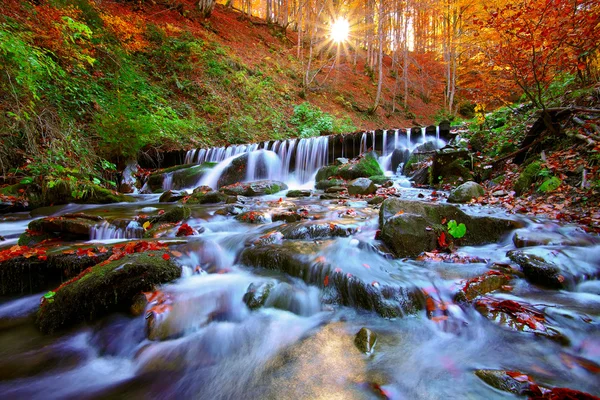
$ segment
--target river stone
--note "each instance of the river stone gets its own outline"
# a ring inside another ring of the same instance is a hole
[[[321,239],[335,237],[348,237],[358,232],[359,230],[357,226],[336,222],[304,221],[306,222],[291,223],[278,227],[277,230],[282,233],[285,239]]]
[[[271,290],[274,286],[274,282],[264,282],[259,284],[251,283],[243,297],[243,302],[247,305],[249,309],[254,310],[263,307],[266,301],[269,296]]]
[[[262,181],[258,181],[246,183],[238,183],[227,186],[221,187],[220,191],[227,195],[239,195],[251,197],[273,194],[286,189],[289,187],[285,183],[277,181],[263,180]]]
[[[90,232],[92,227],[104,221],[102,217],[78,213],[76,214],[67,214],[57,217],[48,217],[31,221],[28,226],[29,231],[48,233],[56,233],[61,236],[64,235],[73,236],[82,239],[90,239]]]
[[[240,256],[240,262],[245,265],[280,271],[301,279],[307,283],[317,285],[328,290],[328,301],[333,303],[356,307],[375,312],[386,318],[393,318],[416,312],[424,307],[424,300],[422,292],[416,287],[373,283],[343,272],[324,261],[320,261],[321,248],[331,243],[310,241],[286,241],[282,244],[258,245],[244,249]]]
[[[153,226],[155,225],[167,223],[176,223],[181,221],[190,217],[191,213],[190,207],[183,206],[179,206],[171,209],[162,214],[155,215],[150,217],[142,218],[138,221],[142,225],[146,222],[150,222]]]
[[[347,189],[346,187],[340,186],[333,186],[326,189],[325,188],[325,193],[341,193],[346,191]]]
[[[382,196],[375,196],[368,200],[367,199],[367,203],[371,205],[378,205],[384,202],[386,198]]]
[[[289,191],[288,191],[286,196],[290,198],[310,197],[312,193],[310,190],[291,190]]]
[[[190,205],[199,204],[212,204],[223,203],[226,199],[226,195],[220,192],[212,190],[207,192],[198,192],[194,191],[194,192],[187,200],[186,204]]]
[[[471,301],[477,297],[500,289],[511,281],[511,277],[505,274],[500,273],[496,273],[496,271],[490,271],[490,273],[486,274],[467,280],[464,285],[454,296],[455,301]]]
[[[561,246],[590,246],[598,243],[598,239],[584,232],[570,231],[568,235],[560,232],[544,231],[518,230],[513,237],[513,242],[517,248],[522,248],[526,247],[554,245]]]
[[[185,196],[182,192],[170,190],[167,190],[160,196],[159,201],[161,203],[175,202],[181,200]]]
[[[346,186],[346,181],[341,179],[329,179],[327,180],[322,180],[317,182],[315,186],[316,190],[325,190],[331,187],[338,186]]]
[[[374,350],[377,340],[377,334],[365,327],[364,327],[356,334],[354,342],[356,346],[362,353],[371,354]]]
[[[244,206],[245,205],[234,203],[236,204],[230,204],[216,211],[215,214],[219,215],[228,216],[230,215],[235,216],[242,214],[248,211],[248,207]]]
[[[353,196],[360,195],[366,195],[375,193],[377,190],[377,188],[371,179],[365,178],[357,178],[357,179],[350,181],[348,185],[348,193]]]
[[[316,178],[316,182],[324,181],[331,177],[340,177],[347,180],[384,174],[377,160],[377,153],[371,152],[340,166],[333,165],[322,167],[317,173]]]
[[[433,158],[433,162],[431,168],[431,184],[435,184],[442,181],[449,182],[468,181],[471,177],[471,171],[466,165],[470,164],[470,160],[469,151],[461,149],[446,148],[441,150],[436,151]]]
[[[489,385],[499,390],[519,395],[521,395],[523,390],[529,386],[528,382],[521,382],[508,375],[506,371],[500,370],[479,369],[474,372],[476,376]]]
[[[275,213],[271,215],[272,221],[283,221],[289,223],[297,222],[301,220],[306,218],[306,217],[299,213],[294,211],[287,211],[283,212]]]
[[[565,276],[561,275],[559,267],[552,263],[547,261],[541,257],[515,250],[507,253],[507,256],[514,262],[520,266],[526,278],[529,282],[553,289],[566,289],[568,285]]]
[[[381,240],[399,257],[414,257],[425,251],[434,251],[437,247],[437,239],[440,233],[446,231],[446,226],[441,224],[443,220],[455,220],[457,224],[464,223],[467,228],[467,233],[460,240],[460,245],[477,245],[496,242],[510,230],[520,227],[519,223],[513,220],[487,216],[475,216],[469,215],[457,207],[449,204],[430,203],[390,198],[382,203],[379,216],[379,224],[381,232]]]
[[[448,202],[453,203],[467,203],[476,198],[483,196],[485,192],[482,186],[477,183],[472,181],[469,181],[453,189],[450,193],[448,198]]]
[[[334,193],[325,193],[320,196],[321,201],[322,200],[332,200],[345,199],[349,199],[349,197],[348,196],[344,194]]]
[[[159,256],[150,257],[146,252],[128,255],[121,259],[113,261],[105,265],[97,265],[88,273],[57,291],[51,300],[47,300],[41,305],[37,315],[36,324],[43,333],[51,333],[56,331],[84,321],[92,321],[111,312],[128,311],[135,295],[140,292],[152,290],[157,285],[171,281],[181,276],[181,269],[171,259],[166,260]]]
[[[349,161],[349,159],[344,157],[340,157],[335,159],[335,163],[333,164],[340,166],[348,163]]]
[[[235,219],[242,222],[253,224],[264,224],[272,222],[270,215],[266,213],[257,211],[248,211],[235,216]]]

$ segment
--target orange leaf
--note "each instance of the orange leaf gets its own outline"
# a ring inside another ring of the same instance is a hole
[[[324,286],[327,287],[329,283],[329,275],[326,275],[324,281]]]
[[[182,253],[178,251],[172,250],[171,253],[173,256],[178,257],[182,257],[183,255]]]

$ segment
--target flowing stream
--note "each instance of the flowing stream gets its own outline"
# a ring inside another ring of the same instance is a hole
[[[378,207],[361,200],[320,200],[318,195],[290,200],[282,193],[248,199],[248,208],[272,214],[294,208],[305,210],[316,221],[357,227],[351,236],[298,240],[300,250],[315,245],[314,261],[321,259],[353,275],[377,285],[391,284],[434,294],[435,299],[448,305],[446,322],[429,319],[423,309],[391,320],[357,307],[340,306],[329,301],[326,289],[274,268],[249,267],[240,262],[240,253],[268,233],[283,227],[284,221],[253,225],[214,213],[225,205],[192,205],[192,217],[186,222],[200,234],[181,239],[172,233],[161,239],[172,244],[183,255],[176,260],[183,268],[183,277],[160,288],[172,298],[173,307],[168,324],[179,334],[159,340],[147,339],[145,317],[118,314],[47,337],[36,330],[30,316],[37,310],[43,292],[1,299],[0,317],[0,399],[190,398],[195,399],[481,399],[516,397],[486,385],[473,372],[478,369],[518,370],[533,376],[547,385],[572,388],[598,395],[600,391],[597,366],[600,362],[600,286],[597,281],[583,279],[572,291],[543,289],[517,277],[511,282],[512,290],[496,291],[489,297],[523,302],[539,308],[569,342],[568,346],[530,333],[506,329],[483,317],[472,306],[461,306],[451,301],[455,292],[468,279],[487,273],[494,265],[510,263],[505,253],[513,249],[512,232],[496,244],[458,248],[459,254],[478,258],[482,261],[467,264],[392,258],[375,238],[378,227]],[[172,207],[158,202],[158,195],[135,195],[136,203],[109,205],[68,205],[35,210],[35,218],[77,212],[98,215],[112,221],[131,221],[96,227],[89,244],[107,244],[140,238],[144,230],[133,220],[138,215]],[[284,141],[258,153],[255,162],[263,161],[272,166],[269,176],[306,184],[323,161],[325,148],[320,142]],[[600,269],[600,246],[547,246],[538,247],[540,254],[553,256],[581,275]],[[27,213],[0,215],[1,249],[14,244],[33,217]],[[189,152],[188,163],[210,160],[222,163],[251,149],[248,145],[225,149]],[[243,301],[249,286],[271,282],[274,286],[264,307],[251,311]],[[521,218],[527,232],[551,231],[564,236],[574,236],[579,230],[540,219]],[[364,326],[379,336],[373,353],[366,355],[354,346],[355,334]],[[382,159],[394,149],[413,145],[395,133],[386,138]],[[397,187],[403,199],[432,200],[431,191]],[[470,212],[495,215],[503,211],[470,206]],[[296,173],[289,172],[290,154],[295,149]]]

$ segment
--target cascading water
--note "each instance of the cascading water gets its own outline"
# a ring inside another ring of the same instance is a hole
[[[130,221],[125,228],[120,228],[107,222],[94,226],[90,228],[90,240],[102,240],[125,239],[139,239],[143,237],[144,229],[137,221]]]
[[[257,150],[248,154],[248,160],[245,180],[249,182],[265,179],[272,180],[282,180],[284,173],[282,166],[282,162],[279,156],[275,152],[268,150]]]
[[[321,137],[306,139],[300,139],[297,146],[296,152],[295,177],[296,181],[301,184],[309,182],[320,168],[328,164],[328,155],[329,139],[326,135]]]

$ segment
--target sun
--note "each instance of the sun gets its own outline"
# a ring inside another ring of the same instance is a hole
[[[346,41],[349,35],[350,28],[350,24],[346,19],[340,18],[335,21],[331,26],[331,36],[334,42],[340,43]]]

